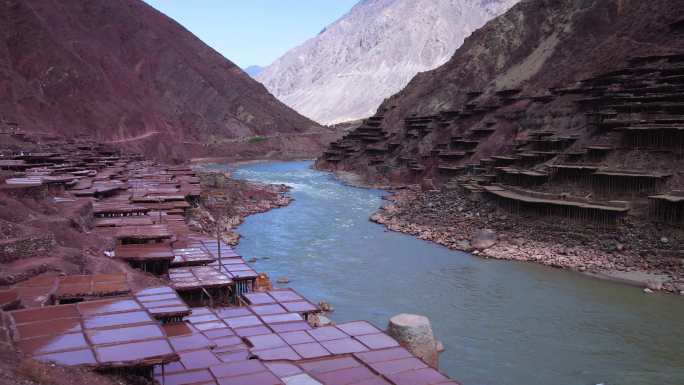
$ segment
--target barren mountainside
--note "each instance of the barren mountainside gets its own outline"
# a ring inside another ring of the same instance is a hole
[[[0,76],[3,86],[0,90],[0,116],[4,122],[18,125],[22,130],[43,131],[64,136],[91,135],[95,138],[135,146],[166,157],[180,157],[244,152],[256,156],[282,147],[283,151],[321,148],[317,135],[305,135],[293,140],[289,136],[322,129],[318,125],[285,106],[239,68],[206,45],[177,23],[139,0],[96,0],[80,1],[20,0],[0,3]],[[288,136],[248,146],[240,142],[256,136],[267,137],[275,134]]]
[[[357,173],[369,182],[403,187],[395,201],[374,218],[392,228],[460,250],[473,251],[490,258],[530,261],[630,280],[642,270],[665,279],[648,287],[684,293],[684,159],[684,2],[663,0],[645,2],[636,0],[525,0],[472,35],[446,64],[435,70],[417,75],[404,90],[386,100],[374,115],[331,146],[317,162],[319,168]]]
[[[342,159],[331,154],[333,168],[355,170],[374,180],[413,180],[438,175],[439,151],[449,149],[449,140],[474,136],[471,132],[485,126],[492,133],[471,144],[477,146],[464,158],[455,163],[459,165],[473,164],[492,155],[499,155],[513,151],[515,140],[525,140],[532,130],[550,130],[588,140],[593,137],[591,125],[586,121],[585,110],[575,99],[559,90],[578,86],[578,81],[612,71],[636,66],[629,60],[646,56],[684,53],[680,19],[684,18],[684,3],[663,0],[646,3],[632,0],[602,1],[585,0],[575,1],[525,0],[474,33],[446,64],[434,70],[417,75],[402,91],[387,99],[378,110],[372,124],[381,127],[382,133],[377,142],[359,142],[361,152],[352,151],[351,141],[363,139],[353,135],[341,142],[349,144],[350,148]],[[423,167],[411,172],[407,163],[399,161],[401,157],[411,159]],[[378,152],[363,150],[369,145],[380,148]],[[368,128],[365,124],[354,134],[361,135]],[[375,165],[365,162],[369,158],[376,160]],[[411,122],[424,116],[425,122]],[[620,82],[610,86],[619,89]]]
[[[446,62],[467,36],[492,18],[507,10],[516,0],[365,0],[360,2],[346,15],[313,38],[287,53],[265,69],[257,78],[278,98],[304,115],[324,124],[331,124],[354,120],[370,116],[384,99],[402,89],[416,73],[432,69]]]

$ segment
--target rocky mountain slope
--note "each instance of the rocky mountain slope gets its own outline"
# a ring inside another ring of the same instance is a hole
[[[494,230],[502,235],[477,251],[491,257],[527,260],[600,273],[616,270],[620,279],[640,270],[666,276],[667,290],[684,291],[684,174],[682,168],[684,145],[684,3],[668,1],[525,0],[472,35],[446,64],[435,70],[417,75],[403,91],[387,99],[373,116],[328,149],[317,164],[320,168],[358,173],[369,182],[400,186],[419,183],[425,193],[414,192],[380,215],[377,220],[395,228],[460,249],[474,249],[482,229]]]
[[[349,13],[328,27],[317,36],[287,53],[265,69],[257,78],[279,99],[304,115],[324,124],[332,124],[364,118],[373,114],[379,104],[387,97],[401,90],[416,73],[432,69],[446,62],[467,36],[486,22],[515,4],[518,0],[362,0]]]
[[[547,130],[574,135],[586,139],[592,138],[593,127],[587,119],[586,110],[566,88],[580,87],[578,82],[594,76],[638,66],[640,57],[684,53],[680,19],[684,18],[684,3],[661,0],[647,4],[630,0],[599,1],[587,0],[578,1],[524,0],[503,15],[493,20],[469,37],[448,63],[434,70],[417,75],[404,90],[387,99],[372,118],[344,140],[333,145],[327,156],[320,159],[321,166],[354,171],[367,176],[370,181],[409,181],[438,176],[439,152],[451,149],[450,140],[474,138],[471,143],[460,145],[472,147],[465,158],[450,162],[454,164],[473,164],[490,156],[514,151],[516,140],[525,140],[536,130]],[[415,160],[415,171],[399,160],[401,156]],[[334,155],[340,144],[350,146],[344,155]],[[608,83],[611,89],[619,89],[620,79],[614,84]],[[379,150],[365,150],[370,146]]]
[[[3,86],[0,90],[0,117],[6,126],[70,137],[87,135],[99,140],[137,147],[149,153],[169,158],[182,158],[190,156],[218,156],[243,154],[247,157],[256,157],[281,151],[287,157],[315,153],[321,146],[329,132],[279,102],[260,84],[175,22],[139,0],[121,0],[114,2],[102,0],[60,2],[48,0],[11,0],[0,3],[0,76]]]

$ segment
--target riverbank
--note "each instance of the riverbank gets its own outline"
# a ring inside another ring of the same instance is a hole
[[[531,262],[563,269],[573,270],[599,278],[640,286],[654,291],[661,290],[674,293],[684,294],[684,283],[681,260],[675,256],[667,257],[668,252],[675,253],[678,249],[677,230],[630,223],[617,229],[606,230],[594,229],[566,223],[503,215],[486,202],[465,198],[459,191],[422,191],[418,185],[396,190],[387,198],[390,202],[371,216],[371,220],[385,226],[390,230],[412,235],[453,249],[472,253],[485,258]]]
[[[204,169],[199,175],[201,181],[202,193],[199,206],[191,211],[188,223],[191,229],[215,237],[218,231],[224,241],[232,246],[238,245],[240,236],[235,230],[248,216],[269,211],[273,209],[288,206],[293,199],[285,194],[291,189],[285,185],[262,184],[234,179],[230,173]]]

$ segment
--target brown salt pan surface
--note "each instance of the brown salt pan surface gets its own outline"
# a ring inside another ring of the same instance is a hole
[[[99,367],[152,365],[177,359],[177,355],[173,350],[164,331],[135,298],[128,297],[14,311],[7,314],[15,345],[22,351],[41,361],[50,361],[65,365],[89,365]]]
[[[231,277],[210,266],[195,266],[191,267],[174,268],[169,270],[169,277],[173,288],[180,291],[187,290],[194,290],[202,288],[214,288],[231,286],[234,283]]]

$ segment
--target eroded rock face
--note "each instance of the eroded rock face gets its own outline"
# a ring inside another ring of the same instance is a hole
[[[400,314],[390,318],[388,326],[387,333],[394,338],[403,346],[413,354],[424,361],[433,368],[437,368],[439,364],[439,354],[441,345],[435,338],[428,318],[420,315],[408,314]]]

